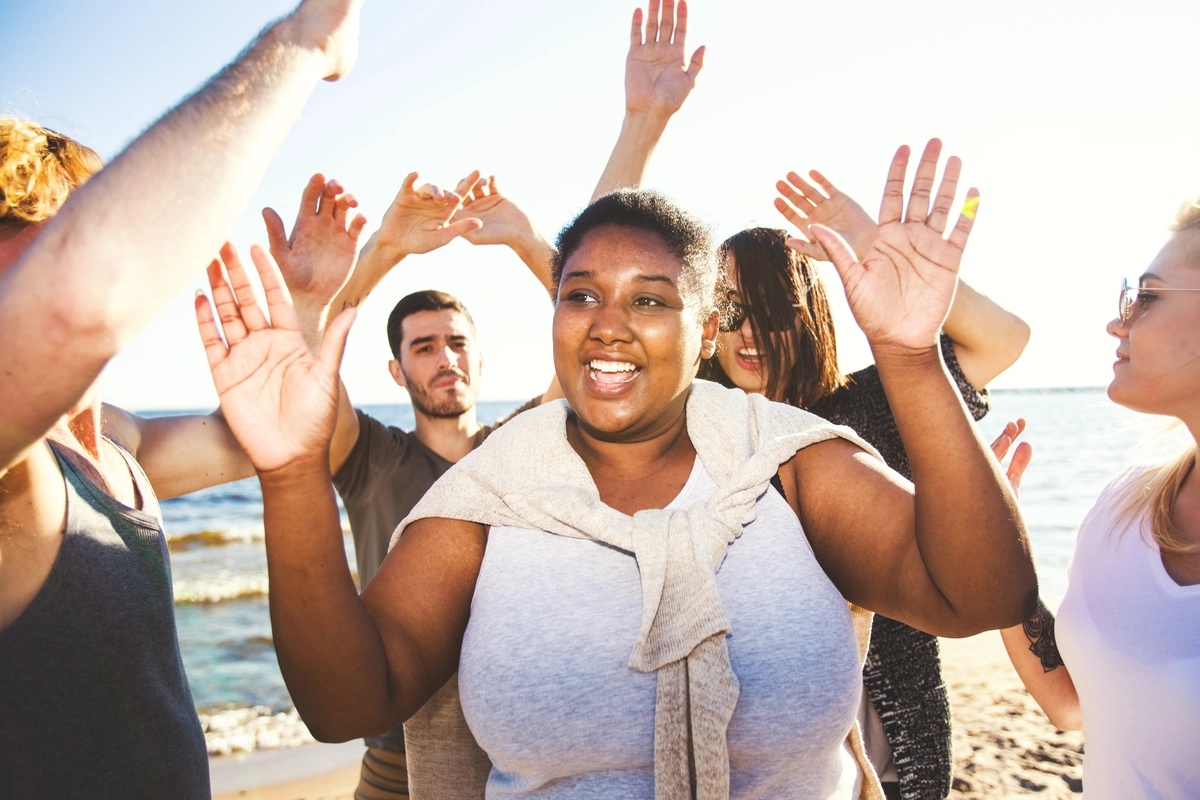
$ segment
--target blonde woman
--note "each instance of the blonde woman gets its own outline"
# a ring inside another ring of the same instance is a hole
[[[1200,780],[1200,576],[1200,478],[1195,469],[1200,423],[1200,198],[1182,207],[1170,238],[1134,286],[1122,283],[1118,315],[1106,327],[1118,342],[1109,397],[1118,404],[1140,412],[1173,417],[1185,425],[1193,440],[1178,457],[1162,465],[1127,469],[1104,490],[1080,526],[1067,589],[1056,621],[1043,606],[1025,625],[1002,631],[1007,650],[1025,685],[1057,728],[1085,730],[1087,751],[1083,780],[1089,797],[1112,798],[1145,797],[1170,798],[1195,797]]]

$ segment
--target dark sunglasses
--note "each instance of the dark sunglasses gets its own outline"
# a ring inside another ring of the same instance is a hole
[[[719,324],[719,331],[726,333],[733,332],[740,329],[751,311],[748,306],[737,301],[727,300],[729,312],[721,317]],[[792,329],[794,325],[793,320],[768,320],[767,332],[784,332]]]

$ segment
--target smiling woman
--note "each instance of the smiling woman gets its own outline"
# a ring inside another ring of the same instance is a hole
[[[873,341],[913,466],[915,487],[887,469],[856,435],[806,412],[694,379],[701,359],[715,347],[717,270],[704,226],[662,196],[626,190],[599,199],[560,234],[554,338],[556,367],[566,398],[517,417],[446,474],[402,524],[385,563],[359,597],[339,552],[338,520],[323,456],[332,414],[292,414],[293,389],[336,367],[332,352],[278,369],[239,360],[240,340],[212,362],[229,422],[262,470],[274,637],[281,668],[301,716],[319,739],[341,740],[385,730],[406,720],[411,790],[428,797],[481,796],[485,786],[520,797],[880,797],[880,786],[862,749],[856,721],[869,608],[938,634],[961,635],[1014,623],[1030,612],[1037,583],[1010,492],[965,414],[935,344],[971,221],[964,216],[945,240],[920,200],[886,202],[879,247],[861,264],[832,238],[824,244],[854,290],[850,297]],[[264,339],[275,334],[256,308],[246,309]],[[267,286],[279,280],[265,259],[256,265]],[[288,318],[287,298],[275,297],[271,312]],[[208,318],[205,339],[217,343],[215,324]]]

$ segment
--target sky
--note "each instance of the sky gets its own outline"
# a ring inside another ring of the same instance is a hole
[[[749,225],[788,226],[772,207],[775,181],[789,172],[817,168],[874,214],[888,163],[898,144],[919,148],[934,135],[964,161],[960,196],[975,185],[983,197],[961,277],[1030,323],[1033,336],[1021,360],[991,385],[1012,388],[1104,385],[1110,380],[1116,342],[1103,329],[1115,313],[1120,278],[1137,278],[1161,246],[1178,204],[1200,192],[1200,127],[1194,59],[1200,4],[1147,0],[1134,4],[1016,0],[1005,3],[855,1],[809,4],[788,0],[696,0],[691,5],[688,51],[704,43],[708,53],[696,89],[670,125],[650,165],[645,185],[666,192],[710,224],[721,238]],[[447,188],[475,168],[485,171],[551,237],[585,205],[619,131],[623,110],[623,70],[633,3],[627,0],[418,3],[407,0],[365,0],[359,62],[343,82],[319,85],[229,238],[242,249],[265,239],[259,210],[272,205],[291,224],[305,180],[315,171],[338,179],[359,199],[371,233],[408,171]],[[0,61],[0,113],[19,113],[77,138],[110,159],[158,117],[230,61],[263,26],[292,7],[278,0],[211,0],[195,3],[0,0],[7,24]],[[550,303],[513,253],[457,241],[435,253],[403,260],[361,308],[343,365],[343,379],[358,404],[407,401],[387,373],[386,317],[396,299],[411,291],[434,287],[459,295],[475,316],[485,361],[481,399],[525,399],[543,390],[551,377]],[[204,267],[198,264],[196,285],[180,294],[104,374],[103,397],[131,409],[210,407],[216,402],[190,307]],[[823,267],[835,304],[842,369],[869,364],[870,352],[844,304],[834,268]]]

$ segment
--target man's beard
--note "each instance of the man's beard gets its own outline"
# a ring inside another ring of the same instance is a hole
[[[433,418],[456,418],[469,411],[475,404],[474,392],[468,389],[468,394],[464,399],[453,395],[440,400],[433,400],[433,392],[424,387],[417,387],[409,381],[408,388],[411,403],[415,410],[425,416]],[[433,383],[449,375],[462,377],[458,372],[443,372],[434,377],[429,383]]]

